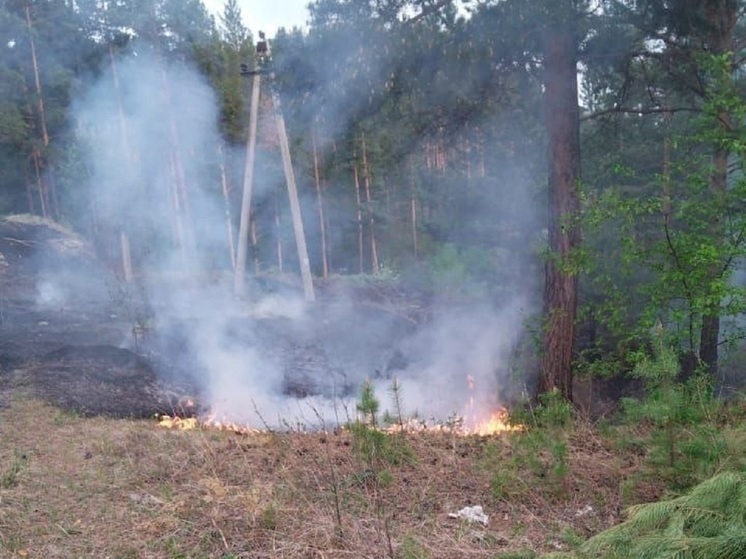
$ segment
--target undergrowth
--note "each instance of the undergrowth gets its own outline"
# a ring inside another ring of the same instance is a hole
[[[510,423],[524,426],[522,430],[506,434],[509,444],[509,454],[507,459],[504,455],[502,441],[497,441],[488,446],[485,455],[485,465],[494,472],[491,485],[493,496],[499,500],[522,500],[532,494],[539,493],[544,498],[554,500],[566,497],[566,480],[569,472],[568,455],[568,442],[573,426],[572,406],[555,391],[540,396],[538,403],[513,411],[510,418]]]
[[[722,470],[735,467],[743,456],[743,449],[731,446],[729,439],[733,427],[727,414],[723,414],[724,404],[714,394],[711,378],[702,372],[683,382],[679,382],[680,366],[675,350],[665,344],[660,333],[655,341],[653,355],[642,359],[635,367],[633,375],[644,382],[645,397],[640,399],[627,398],[622,401],[622,425],[616,432],[620,452],[637,450],[645,453],[646,467],[627,481],[627,488],[633,493],[635,483],[653,478],[662,480],[666,487],[674,493],[683,491]],[[737,430],[743,428],[735,424]]]

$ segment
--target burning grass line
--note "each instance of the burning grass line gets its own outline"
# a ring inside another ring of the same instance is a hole
[[[29,549],[30,556],[51,556],[53,547],[59,556],[218,557],[231,552],[239,556],[295,558],[313,556],[334,559],[389,556],[384,531],[371,487],[345,484],[361,467],[349,444],[351,433],[329,429],[329,425],[310,433],[259,433],[239,436],[206,428],[188,432],[156,428],[152,422],[72,418],[59,425],[54,422],[55,410],[35,403],[18,402],[0,416],[0,463],[20,451],[34,453],[17,486],[3,492],[0,513],[0,529],[5,547],[15,538],[17,549]],[[501,437],[486,438],[424,433],[406,437],[416,461],[389,466],[396,483],[378,488],[378,502],[391,517],[389,529],[393,551],[401,556],[406,537],[416,538],[427,557],[487,558],[522,545],[536,550],[550,549],[553,536],[570,526],[577,532],[597,526],[575,518],[574,510],[590,502],[597,510],[598,529],[605,527],[614,511],[603,505],[618,493],[615,470],[618,459],[599,435],[575,434],[571,443],[570,498],[551,502],[535,491],[514,502],[495,499],[488,490],[493,470],[479,463],[487,445],[496,445],[495,468],[509,451],[509,441]],[[465,499],[479,499],[495,522],[476,534],[468,525],[445,520],[445,513],[462,507]],[[330,468],[336,476],[344,541],[338,535]],[[162,506],[143,506],[127,498],[131,492],[163,499]],[[274,529],[264,529],[262,512],[273,506]],[[67,537],[54,522],[68,531],[79,518],[81,533]],[[218,488],[215,494],[198,482],[208,479]],[[118,520],[116,534],[110,530],[113,516]],[[68,524],[64,519],[71,509],[76,512]],[[103,517],[100,510],[113,510],[112,516]],[[36,512],[23,503],[35,502]]]

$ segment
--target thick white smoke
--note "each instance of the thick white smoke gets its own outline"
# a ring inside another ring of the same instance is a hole
[[[175,370],[196,381],[209,404],[232,420],[255,425],[316,424],[320,421],[344,421],[354,410],[354,398],[363,379],[373,379],[384,408],[390,408],[387,396],[392,376],[399,378],[406,413],[443,419],[454,413],[465,413],[472,397],[476,412],[485,413],[496,404],[495,395],[509,380],[508,363],[526,316],[525,300],[517,301],[495,312],[489,304],[477,309],[443,310],[427,325],[420,324],[416,332],[406,332],[396,319],[362,310],[360,303],[340,297],[308,307],[296,293],[256,297],[249,301],[235,299],[227,275],[229,259],[217,161],[219,139],[215,95],[196,71],[180,64],[167,64],[153,56],[142,54],[121,59],[88,89],[76,105],[79,139],[84,147],[97,218],[110,230],[131,237],[136,268],[150,273],[135,278],[149,298],[148,327],[159,337],[175,331],[173,343],[162,346],[161,357],[174,363]],[[319,360],[303,377],[327,397],[287,396],[287,380],[304,367],[304,354]],[[48,285],[42,289],[43,298],[53,300],[59,295]],[[401,355],[401,364],[390,366],[393,353]],[[206,273],[222,269],[223,276]],[[296,351],[301,358],[287,358]]]

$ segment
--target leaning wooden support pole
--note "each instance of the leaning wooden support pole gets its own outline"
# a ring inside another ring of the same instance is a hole
[[[250,211],[254,174],[258,116],[261,76],[258,72],[253,75],[250,111],[249,132],[244,177],[238,244],[234,280],[234,293],[240,296],[245,294],[246,285],[245,278],[248,247],[248,241],[250,226]]]
[[[287,186],[294,232],[297,248],[305,300],[311,302],[315,300],[315,295],[301,212],[294,172],[292,166],[290,153],[284,118],[281,112],[277,95],[273,93],[272,100],[282,158],[283,165]]]
[[[122,230],[120,233],[120,242],[122,262],[123,275],[126,283],[132,283],[134,278],[131,255],[130,244],[128,235]]]

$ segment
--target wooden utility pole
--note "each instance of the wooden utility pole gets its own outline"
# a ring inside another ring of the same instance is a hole
[[[294,232],[297,247],[304,294],[306,301],[315,301],[315,296],[306,242],[296,184],[289,147],[284,118],[280,109],[279,100],[276,94],[272,92],[271,96],[276,122],[284,170],[287,186]]]
[[[50,139],[47,125],[47,121],[41,82],[38,58],[31,14],[31,7],[29,1],[26,1],[24,5],[25,18],[28,32],[34,78],[34,82],[37,99],[37,107],[40,126],[42,134],[42,143],[45,153],[50,143]],[[39,193],[43,217],[50,217],[55,218],[54,214],[50,212],[49,202],[51,194],[41,172],[41,154],[38,148],[34,150],[33,157],[39,190]]]
[[[252,72],[244,72],[253,76],[250,112],[249,134],[247,144],[247,153],[244,180],[238,245],[234,283],[234,290],[237,295],[243,295],[245,291],[245,275],[251,212],[251,200],[254,174],[261,81],[261,69],[257,69]],[[270,90],[270,98],[276,124],[285,177],[287,185],[294,231],[305,299],[314,302],[315,296],[300,206],[284,119],[280,107],[279,99],[275,92]],[[269,53],[266,42],[262,40],[256,46],[261,61],[267,60]]]
[[[254,173],[258,114],[261,79],[261,74],[257,72],[253,74],[250,110],[249,133],[248,137],[240,219],[239,233],[234,280],[234,292],[240,296],[245,294],[245,277],[248,246],[248,238],[250,223],[250,212]]]

